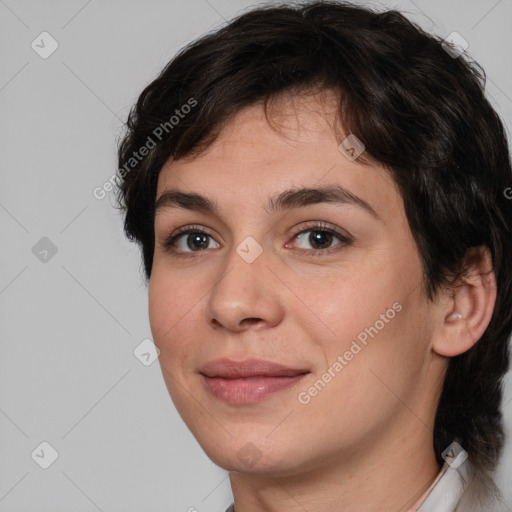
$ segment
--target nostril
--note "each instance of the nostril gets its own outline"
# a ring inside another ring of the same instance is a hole
[[[245,324],[253,324],[258,323],[262,321],[262,319],[258,318],[245,318],[247,319],[243,319],[241,323],[242,325]]]
[[[214,318],[211,320],[211,324],[216,327],[220,327],[222,325],[219,321]]]
[[[263,319],[254,317],[245,318],[240,321],[241,322],[235,323],[230,327],[235,330],[240,330],[240,329],[249,327],[253,325],[256,325],[263,322]],[[216,329],[230,326],[229,322],[224,323],[215,318],[210,318],[209,323],[212,327]]]

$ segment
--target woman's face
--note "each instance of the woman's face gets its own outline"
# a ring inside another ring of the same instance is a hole
[[[208,456],[217,464],[229,470],[291,474],[358,455],[365,449],[400,439],[408,435],[430,438],[437,396],[432,390],[442,371],[440,363],[433,363],[431,345],[437,312],[423,294],[421,262],[405,216],[402,200],[389,173],[381,167],[363,165],[352,151],[341,152],[331,126],[332,112],[314,98],[281,105],[278,132],[270,127],[260,104],[241,110],[208,151],[194,158],[166,163],[158,178],[154,260],[149,289],[150,322],[166,386],[179,413]],[[290,194],[299,189],[328,188],[338,189],[337,199],[317,193]],[[178,194],[199,194],[210,203]]]

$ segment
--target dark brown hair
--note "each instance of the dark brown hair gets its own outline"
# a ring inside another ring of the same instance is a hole
[[[336,91],[339,97],[339,117],[345,132],[355,134],[365,145],[365,155],[386,166],[398,186],[404,202],[407,218],[423,263],[426,293],[431,300],[450,277],[459,275],[464,257],[472,247],[486,246],[490,250],[497,282],[497,300],[491,322],[482,337],[470,350],[450,360],[435,421],[434,448],[440,464],[442,451],[456,438],[478,469],[494,469],[504,444],[501,410],[502,380],[509,366],[508,339],[512,329],[512,201],[507,199],[505,190],[512,190],[512,173],[504,125],[484,95],[485,74],[482,68],[464,55],[457,57],[445,51],[440,38],[428,34],[394,10],[379,12],[346,3],[326,1],[301,4],[257,7],[181,50],[143,91],[129,116],[126,133],[119,146],[119,206],[125,213],[125,234],[141,246],[146,277],[150,279],[154,248],[154,208],[157,178],[166,160],[197,154],[210,145],[224,126],[239,110],[262,100],[264,104],[282,94],[296,94],[313,89]],[[149,148],[144,159],[133,158],[142,147]]]

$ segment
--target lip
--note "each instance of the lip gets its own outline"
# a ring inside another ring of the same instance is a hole
[[[258,359],[249,359],[239,362],[224,358],[206,363],[200,370],[202,380],[207,390],[215,397],[231,404],[248,404],[260,401],[272,394],[290,387],[302,379],[310,371],[304,368],[293,368],[276,363]]]

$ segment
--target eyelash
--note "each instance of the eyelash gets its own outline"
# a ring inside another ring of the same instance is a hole
[[[351,244],[352,240],[347,236],[334,229],[327,224],[322,222],[312,222],[312,223],[294,234],[292,238],[296,238],[300,235],[312,231],[316,231],[333,235],[341,242],[328,249],[299,249],[299,251],[305,251],[311,254],[323,256],[334,253]],[[192,256],[196,253],[202,252],[205,250],[191,251],[178,251],[174,249],[175,242],[179,237],[190,234],[204,234],[213,238],[212,236],[198,225],[193,225],[188,227],[183,228],[177,232],[169,236],[163,241],[162,245],[165,251],[180,257],[187,257]]]

